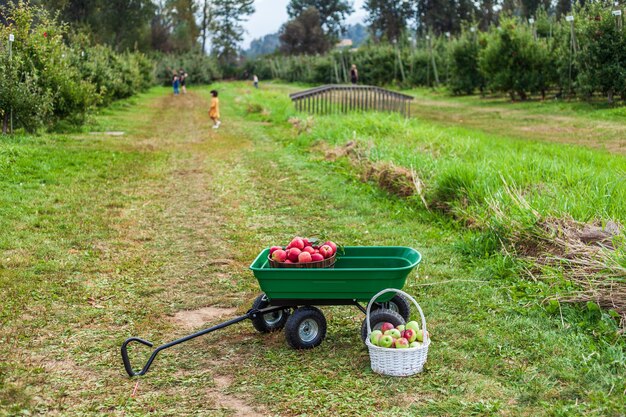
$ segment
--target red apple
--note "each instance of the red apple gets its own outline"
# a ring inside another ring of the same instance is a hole
[[[305,246],[303,250],[304,251],[305,251],[311,254],[315,253],[315,250],[310,246]]]
[[[406,338],[409,342],[410,343],[416,341],[417,337],[417,333],[412,329],[407,329],[403,332],[402,337]]]
[[[400,338],[395,341],[395,347],[399,349],[404,348],[408,348],[409,346],[409,341],[405,338]]]
[[[305,247],[308,246],[312,246],[310,242],[307,238],[302,238],[303,244],[304,242]]]
[[[292,264],[295,262],[290,261],[292,260],[286,259],[284,262],[284,263],[288,264]]]
[[[316,262],[319,261],[323,261],[324,259],[324,257],[322,255],[318,253],[315,253],[311,255],[312,261]]]
[[[324,246],[320,247],[319,252],[324,258],[328,258],[332,257],[333,253],[334,253],[332,249],[329,245],[322,245]]]
[[[328,241],[323,244],[331,247],[333,251],[333,254],[336,253],[337,249],[337,245],[333,242],[332,241]]]
[[[293,248],[298,248],[299,250],[303,250],[305,246],[304,242],[303,241],[300,237],[296,237],[291,241],[290,246]]]
[[[289,250],[287,256],[287,258],[293,262],[298,262],[298,256],[300,255],[301,251],[300,249],[293,247],[290,249]]]
[[[281,249],[282,251],[282,247],[278,246],[272,246],[270,249],[270,254],[271,256],[274,252],[275,251]]]
[[[386,322],[384,323],[383,323],[380,329],[383,333],[384,333],[389,330],[394,329],[394,325],[392,323]]]
[[[287,258],[287,252],[281,249],[280,249],[273,251],[272,258],[273,260],[279,262],[284,262]]]
[[[311,253],[304,251],[300,253],[298,257],[298,262],[303,263],[307,263],[312,261]]]

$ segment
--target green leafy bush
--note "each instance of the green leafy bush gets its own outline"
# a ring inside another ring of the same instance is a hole
[[[485,82],[482,74],[479,69],[478,61],[480,49],[479,34],[475,32],[468,31],[464,31],[458,39],[451,41],[448,49],[450,65],[450,69],[448,83],[450,90],[455,94],[471,94],[478,89],[482,90]]]
[[[15,39],[11,46],[11,58],[9,58],[9,45],[2,45],[0,54],[2,69],[2,117],[6,114],[5,107],[12,108],[16,127],[32,131],[43,126],[51,128],[60,123],[78,126],[84,122],[88,113],[97,105],[108,104],[113,100],[130,96],[150,86],[153,81],[153,70],[151,60],[139,53],[116,53],[107,46],[91,46],[85,37],[69,36],[69,28],[43,9],[20,1],[0,10],[2,19],[10,23],[0,27],[0,39],[7,39],[11,33]]]
[[[578,35],[580,47],[577,57],[579,71],[577,85],[579,91],[588,97],[596,91],[606,95],[609,102],[613,102],[615,95],[620,95],[626,100],[626,32],[618,27],[616,19],[612,14],[611,8],[605,6],[600,2],[587,4],[585,12],[586,18],[577,19]]]
[[[479,67],[487,82],[487,86],[494,91],[508,93],[514,100],[517,94],[523,101],[527,98],[529,93],[541,92],[543,95],[554,79],[554,77],[550,60],[548,40],[542,38],[534,39],[533,34],[529,28],[513,19],[502,19],[500,27],[491,29],[484,39],[485,48],[480,51],[479,58]]]
[[[210,84],[217,80],[222,78],[222,72],[215,58],[195,52],[190,52],[182,55],[162,54],[154,57],[157,62],[156,71],[156,76],[159,84],[167,86],[171,85],[174,72],[178,73],[179,69],[183,68],[188,75],[188,83],[199,84]]]

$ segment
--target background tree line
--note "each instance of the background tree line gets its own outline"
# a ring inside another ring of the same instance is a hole
[[[107,45],[118,52],[129,50],[182,54],[192,52],[200,54],[210,54],[225,64],[234,62],[238,56],[244,31],[242,23],[245,18],[254,12],[253,0],[30,0],[28,4],[42,7],[61,21],[69,24],[72,33],[79,33],[87,37],[92,43]],[[0,7],[18,3],[22,0],[0,0]]]
[[[281,37],[281,54],[274,54],[247,63],[249,72],[256,72],[262,77],[323,84],[348,82],[350,64],[357,64],[362,84],[395,85],[403,87],[447,85],[454,94],[465,94],[493,92],[507,94],[513,99],[524,100],[531,96],[545,97],[550,94],[560,97],[576,96],[586,98],[601,94],[611,103],[617,98],[626,99],[626,32],[623,28],[623,17],[613,13],[621,8],[608,1],[597,1],[571,6],[569,2],[501,2],[499,12],[487,18],[486,11],[481,15],[473,11],[473,19],[460,17],[465,9],[462,1],[453,2],[456,8],[444,18],[434,19],[438,14],[444,12],[446,2],[415,2],[420,18],[413,14],[413,23],[409,20],[410,2],[381,2],[371,0],[366,2],[369,11],[376,5],[378,11],[368,16],[370,35],[368,43],[355,50],[298,51],[285,46],[298,45],[285,35],[291,32],[291,22],[284,25]],[[317,22],[311,7],[295,19],[305,18]],[[322,44],[308,38],[308,46]],[[325,28],[319,15],[320,31]],[[332,39],[333,33],[327,32],[326,39]],[[309,38],[317,32],[308,29]],[[566,20],[566,15],[572,15],[573,22]],[[474,3],[467,6],[472,10]]]
[[[399,42],[408,32],[417,36],[451,34],[459,34],[469,22],[484,31],[498,22],[501,16],[515,17],[527,19],[535,15],[539,9],[547,11],[558,18],[571,11],[572,5],[570,0],[407,0],[396,1],[375,0],[366,0],[363,7],[367,13],[366,22],[372,43],[388,43]],[[347,0],[291,0],[288,7],[289,21],[283,25],[279,32],[281,52],[288,55],[324,53],[331,49],[341,35],[346,35],[345,19],[353,10],[351,2]]]

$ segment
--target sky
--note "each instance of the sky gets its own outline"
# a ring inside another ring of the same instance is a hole
[[[267,34],[277,32],[281,25],[288,20],[287,9],[288,0],[256,0],[254,4],[256,12],[249,17],[248,21],[243,24],[247,32],[244,36],[243,48],[247,50],[252,40],[263,36]],[[347,20],[347,23],[352,24],[362,22],[366,15],[362,7],[364,0],[353,0],[353,7],[355,11]]]

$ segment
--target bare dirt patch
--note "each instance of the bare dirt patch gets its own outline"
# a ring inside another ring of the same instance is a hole
[[[237,417],[259,417],[268,415],[268,414],[252,407],[244,400],[227,393],[228,389],[232,384],[232,380],[226,376],[216,376],[214,379],[216,385],[216,389],[212,390],[211,393],[214,397],[217,403],[226,408],[235,410]]]
[[[210,306],[194,310],[179,311],[173,316],[174,321],[182,325],[187,328],[195,328],[203,326],[206,323],[211,322],[226,316],[231,316],[235,314],[237,308],[225,308]]]

